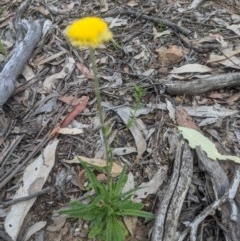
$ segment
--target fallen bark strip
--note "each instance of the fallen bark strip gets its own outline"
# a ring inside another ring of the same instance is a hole
[[[171,94],[172,95],[196,95],[204,93],[211,90],[222,89],[227,87],[240,86],[240,73],[227,73],[229,74],[225,74],[213,76],[201,79],[189,81],[164,81],[160,83],[164,85],[167,87],[167,93]]]
[[[40,39],[42,35],[42,26],[41,21],[30,22],[26,20],[22,20],[20,24],[26,32],[26,34],[24,38],[21,42],[17,43],[8,61],[5,65],[3,69],[0,74],[0,108],[5,104],[14,91],[15,82],[18,76],[22,71],[26,63],[30,58],[33,50],[36,46]]]
[[[189,147],[182,141],[180,141],[177,146],[177,151],[174,163],[173,174],[169,185],[164,197],[160,202],[155,221],[151,241],[173,241],[177,240],[177,229],[179,221],[179,217],[189,186],[191,182],[193,170],[193,157]]]

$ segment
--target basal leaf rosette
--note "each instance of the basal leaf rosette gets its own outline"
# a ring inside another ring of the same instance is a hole
[[[65,33],[66,37],[68,38],[72,45],[80,48],[83,47],[93,48],[94,49],[98,47],[105,42],[106,42],[112,39],[112,34],[106,22],[102,19],[98,17],[85,17],[75,21],[66,28]]]

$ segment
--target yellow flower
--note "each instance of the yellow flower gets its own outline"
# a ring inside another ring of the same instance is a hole
[[[79,47],[86,47],[95,48],[102,44],[103,43],[112,39],[112,34],[108,27],[107,23],[102,19],[97,17],[85,17],[75,21],[66,28],[65,33],[72,45]]]

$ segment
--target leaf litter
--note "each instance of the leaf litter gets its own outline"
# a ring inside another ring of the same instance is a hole
[[[30,4],[23,17],[27,19],[44,18],[48,19],[44,26],[42,39],[36,47],[29,62],[17,80],[18,89],[3,108],[5,116],[0,118],[1,126],[1,169],[0,173],[1,195],[3,202],[14,199],[25,172],[38,155],[44,157],[44,150],[49,146],[51,137],[55,143],[59,142],[55,151],[56,161],[50,173],[46,172],[44,177],[45,185],[54,188],[59,173],[66,173],[65,177],[62,181],[64,196],[53,190],[50,195],[44,195],[34,199],[31,210],[20,209],[26,218],[17,224],[15,233],[7,228],[9,235],[16,239],[20,230],[29,237],[36,238],[40,231],[44,232],[45,240],[77,240],[81,237],[87,240],[88,224],[66,219],[58,223],[54,211],[67,204],[70,198],[81,199],[85,191],[79,187],[78,175],[82,170],[76,157],[80,156],[102,167],[107,164],[102,158],[102,146],[99,130],[95,124],[96,117],[95,96],[93,92],[92,76],[88,50],[77,50],[70,47],[62,32],[69,22],[75,20],[75,16],[99,15],[105,18],[111,26],[120,49],[110,43],[97,51],[98,69],[106,121],[111,125],[109,139],[114,156],[116,177],[124,164],[128,164],[128,172],[135,187],[142,187],[136,194],[139,202],[148,203],[145,208],[156,213],[159,203],[166,192],[170,179],[173,174],[171,168],[175,159],[176,149],[174,145],[174,138],[169,138],[178,124],[189,146],[195,149],[198,145],[212,159],[231,159],[238,162],[239,126],[239,85],[229,88],[214,88],[212,92],[189,96],[187,90],[184,95],[170,95],[164,85],[165,81],[176,84],[175,80],[185,80],[190,84],[193,78],[199,81],[206,76],[216,76],[223,73],[239,73],[239,11],[238,4],[227,0],[208,2],[208,7],[199,1],[179,2],[175,4],[171,1],[164,1],[160,4],[153,1],[84,1],[80,3],[61,0],[57,2],[51,0],[41,5],[39,1]],[[179,224],[191,222],[194,217],[209,205],[204,201],[209,197],[203,189],[207,190],[208,185],[206,172],[202,171],[196,161],[193,166],[195,170],[189,192],[182,207],[182,212]],[[0,16],[1,41],[9,54],[15,43],[15,34],[12,30],[12,17],[22,1],[15,1],[12,6],[6,1],[1,1],[0,6],[3,12]],[[125,220],[131,234],[129,240],[150,240],[147,234],[156,223],[139,220]],[[202,239],[215,239],[220,232],[220,241],[224,239],[224,231],[216,224],[223,221],[217,216],[218,222],[203,222],[206,232],[202,233]],[[142,106],[135,114],[136,119],[130,127],[126,127],[134,112],[134,85],[147,89],[146,94],[142,99]],[[152,17],[159,18],[160,15],[171,22],[188,29],[193,34],[185,35],[163,21],[153,21]],[[7,209],[0,206],[2,225],[6,220],[6,215],[15,204]],[[217,132],[216,147],[207,137],[206,133]],[[0,52],[0,70],[7,58]],[[230,182],[236,164],[232,163],[233,167],[228,169]],[[6,183],[6,178],[14,173],[18,173]],[[96,174],[102,176],[101,167]],[[135,19],[130,10],[137,14]],[[28,200],[20,203],[30,204]],[[198,89],[198,85],[189,87]],[[227,230],[235,230],[226,226]],[[26,221],[31,218],[31,224]],[[1,224],[0,230],[5,230]],[[175,233],[183,231],[178,229]],[[37,187],[42,189],[42,184]]]

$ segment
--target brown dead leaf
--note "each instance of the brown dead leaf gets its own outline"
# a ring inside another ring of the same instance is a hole
[[[82,102],[82,98],[78,98],[74,96],[70,96],[72,95],[68,96],[63,96],[58,98],[59,100],[67,104],[74,106],[80,104]]]
[[[79,99],[79,103],[75,105],[74,106],[72,110],[64,119],[60,124],[61,125],[56,126],[52,131],[50,135],[53,137],[56,137],[60,129],[65,127],[78,115],[85,109],[88,103],[89,97],[87,96],[83,96],[83,97]]]
[[[4,143],[5,139],[1,137],[0,138],[0,146]]]
[[[73,160],[67,160],[64,162],[69,163],[78,163],[79,165],[79,160],[81,160],[91,165],[98,167],[106,167],[107,161],[99,158],[89,158],[82,156],[75,156]],[[116,163],[114,162],[113,161],[112,172],[112,176],[116,177],[117,176],[121,173],[122,169],[122,167]]]
[[[91,79],[93,78],[92,74],[88,68],[84,65],[81,63],[76,63],[76,65],[77,67],[86,78]]]
[[[234,103],[240,99],[240,92],[239,92],[237,93],[236,93],[227,99],[226,101],[229,105],[233,105]]]
[[[86,173],[84,169],[83,169],[79,171],[78,176],[78,185],[80,189],[81,190],[85,190],[84,183],[86,182],[87,178],[86,177]]]
[[[63,215],[61,215],[53,219],[53,224],[48,226],[46,229],[48,230],[46,231],[52,232],[56,232],[60,231],[63,227],[66,221],[67,217]]]
[[[103,173],[101,173],[97,175],[97,177],[98,181],[102,182],[102,183],[107,181],[107,176]]]
[[[72,110],[65,119],[61,122],[60,126],[61,128],[65,127],[78,115],[85,109],[88,103],[89,97],[87,96],[83,96],[77,105],[74,106]]]
[[[176,112],[176,121],[179,126],[191,128],[199,131],[201,130],[199,128],[188,114],[186,110],[181,106],[183,105],[181,105],[177,107]]]
[[[213,92],[209,94],[208,97],[214,99],[223,99],[223,94],[218,92]]]
[[[137,224],[138,219],[137,217],[129,216],[125,216],[124,215],[123,220],[128,230],[132,237],[133,236],[134,236]]]
[[[183,56],[183,52],[182,49],[175,45],[172,45],[167,48],[165,47],[161,47],[161,48],[156,50],[157,53],[158,51],[160,63],[164,66],[169,66],[174,64],[181,60]]]

